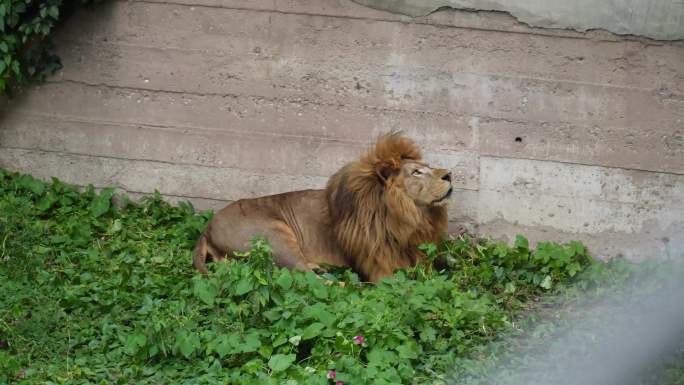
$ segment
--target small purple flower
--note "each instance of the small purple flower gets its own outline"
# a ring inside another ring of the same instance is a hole
[[[332,370],[329,370],[327,373],[326,377],[329,379],[334,379],[336,376],[336,371]]]
[[[353,343],[359,345],[363,345],[365,340],[364,341],[364,337],[360,335],[358,335],[353,337]]]
[[[344,382],[343,381],[339,381],[339,380],[335,382],[335,385],[344,385]]]

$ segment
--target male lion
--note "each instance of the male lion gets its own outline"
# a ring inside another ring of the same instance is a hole
[[[394,132],[379,138],[374,147],[358,160],[347,164],[332,176],[324,190],[305,190],[237,201],[218,211],[200,238],[194,252],[194,267],[206,275],[205,259],[221,260],[234,251],[247,248],[251,239],[259,235],[264,236],[272,247],[274,261],[278,266],[313,271],[319,269],[319,264],[325,264],[351,267],[364,279],[375,282],[393,274],[396,269],[410,267],[425,259],[418,244],[438,241],[447,228],[446,204],[452,192],[451,174],[448,170],[432,168],[422,161],[419,148],[410,140]]]

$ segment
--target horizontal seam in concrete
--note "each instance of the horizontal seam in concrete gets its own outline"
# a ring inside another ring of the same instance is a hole
[[[221,203],[225,202],[227,204],[235,201],[230,200],[226,200],[196,196],[178,195],[159,192],[162,196],[183,199],[198,199]],[[128,189],[118,186],[107,186],[91,185],[96,189],[100,189],[113,187],[121,192],[128,194],[135,194],[150,195],[155,193],[151,192],[137,191]],[[80,188],[86,188],[89,186],[85,186],[78,184],[67,183],[68,185]]]
[[[538,190],[532,191],[521,189],[517,190],[513,189],[509,189],[505,187],[501,188],[489,188],[480,186],[479,192],[508,193],[514,194],[519,193],[529,193],[530,196],[540,196],[558,198],[570,198],[578,200],[597,202],[611,204],[642,207],[651,209],[658,208],[663,208],[663,205],[667,203],[672,203],[679,202],[678,200],[659,203],[646,203],[638,201],[632,201],[614,200],[593,196],[562,195],[555,193]]]
[[[146,163],[154,163],[181,167],[186,166],[205,168],[210,169],[229,170],[233,170],[241,172],[248,172],[250,171],[234,167],[222,167],[204,164],[191,164],[149,159],[133,158],[118,157],[106,155],[94,155],[85,153],[71,152],[34,148],[30,148],[10,146],[2,146],[0,148],[30,152],[54,154],[62,156],[71,156],[93,158],[99,158],[113,160]],[[317,178],[326,176],[314,175],[293,175],[278,173],[264,173],[259,174],[265,176],[303,177],[312,177]]]
[[[119,126],[135,128],[146,128],[152,130],[168,131],[188,135],[187,130],[200,131],[199,136],[203,135],[216,134],[233,135],[241,138],[257,136],[288,139],[297,142],[314,140],[324,143],[338,143],[344,145],[370,146],[372,141],[361,141],[345,139],[325,137],[314,135],[300,135],[292,134],[272,133],[260,131],[239,131],[226,128],[220,128],[193,126],[171,125],[159,125],[147,123],[136,123],[94,119],[82,119],[72,116],[56,114],[44,114],[37,112],[29,112],[20,114],[29,118],[58,119],[65,122],[88,124],[103,124],[111,126]],[[448,153],[466,153],[479,154],[478,149],[465,147],[461,149],[451,148],[436,148],[435,150]],[[362,156],[362,151],[357,154]]]
[[[499,79],[512,80],[522,80],[532,82],[562,84],[566,84],[597,87],[620,90],[640,91],[650,93],[655,91],[655,88],[644,88],[633,86],[609,84],[610,83],[598,83],[565,79],[558,79],[538,77],[528,76],[512,76],[500,73],[475,72],[463,71],[458,71],[454,73],[469,75],[474,75]],[[379,76],[383,77],[394,76],[392,75],[386,75],[380,74]],[[452,73],[448,71],[440,70],[444,73]]]
[[[649,93],[656,91],[656,88],[643,88],[634,86],[622,85],[618,85],[607,83],[598,83],[565,79],[559,79],[538,77],[526,76],[512,76],[501,73],[473,72],[469,71],[455,71],[453,73],[486,77],[509,80],[521,80],[531,82],[578,85],[583,86],[599,87],[609,89],[639,91]],[[173,47],[166,47],[148,46],[139,44],[103,42],[97,42],[81,40],[73,40],[72,43],[95,46],[110,46],[114,47],[118,46],[130,48],[139,48],[153,50],[166,50],[186,52],[212,52],[208,50],[192,49]],[[684,97],[676,94],[667,96],[662,99],[671,99],[684,98]],[[437,68],[434,72],[445,74],[451,74],[452,72]],[[379,77],[395,77],[395,74],[378,74]],[[189,93],[185,91],[173,91],[171,92]],[[67,79],[73,81],[78,81],[80,80]],[[228,96],[233,94],[225,94]],[[212,95],[208,93],[205,95]]]
[[[122,126],[136,128],[142,128],[155,129],[174,132],[189,135],[186,130],[200,131],[200,135],[214,133],[233,135],[241,137],[250,137],[257,136],[278,138],[291,139],[295,141],[299,139],[303,139],[308,140],[313,139],[322,142],[349,144],[357,144],[366,145],[371,142],[349,140],[315,136],[316,135],[304,135],[273,133],[258,131],[239,131],[228,128],[219,128],[194,126],[162,125],[147,123],[135,123],[95,119],[82,119],[68,115],[52,114],[45,114],[37,112],[22,113],[22,115],[27,117],[54,118],[67,122],[89,124],[102,124],[114,126]]]
[[[461,114],[449,111],[441,110],[417,110],[365,105],[351,105],[340,103],[327,103],[305,99],[297,96],[292,98],[282,97],[268,97],[260,95],[246,94],[199,93],[191,91],[181,91],[134,87],[108,84],[103,82],[97,83],[93,83],[81,80],[65,79],[57,81],[47,79],[44,83],[51,84],[70,83],[95,88],[99,88],[128,91],[129,92],[146,92],[163,94],[182,95],[188,95],[200,97],[222,97],[243,98],[249,98],[271,102],[284,101],[288,103],[298,103],[309,104],[317,106],[351,108],[362,110],[381,111],[399,113],[429,114],[443,117],[466,118],[479,118],[486,122],[495,121],[512,123],[516,124],[535,123],[552,123],[575,125],[581,125],[590,126],[591,122],[552,121],[546,120],[537,121],[533,120],[520,120],[511,118],[497,117],[492,117],[487,115],[475,114]],[[604,126],[611,128],[631,128],[620,126]],[[648,91],[655,91],[637,88],[635,90]],[[4,110],[0,107],[0,111]]]
[[[304,98],[300,96],[295,96],[290,98],[280,97],[269,97],[261,95],[247,94],[211,93],[200,93],[192,91],[182,91],[134,87],[110,84],[102,82],[98,83],[93,83],[81,80],[64,78],[58,81],[50,80],[46,80],[45,83],[49,84],[70,83],[88,86],[119,90],[165,93],[177,95],[188,95],[200,97],[213,97],[252,98],[271,102],[275,102],[281,100],[291,103],[299,103],[320,106],[332,107],[355,108],[367,110],[405,113],[426,114],[441,116],[454,116],[461,117],[466,116],[447,111],[418,110],[393,108],[380,106],[362,105],[351,105],[340,103],[325,103]]]
[[[222,167],[205,164],[183,163],[151,159],[118,157],[106,155],[96,155],[84,153],[59,151],[36,148],[29,148],[9,146],[2,146],[1,148],[31,152],[42,152],[67,156],[71,155],[81,157],[99,158],[124,161],[147,163],[155,163],[176,166],[186,166],[206,168],[211,169],[232,170],[249,173],[249,171],[235,167]],[[277,173],[265,173],[259,173],[264,176],[302,177],[316,178],[325,177],[328,175],[296,175]]]
[[[481,123],[507,123],[517,125],[538,125],[547,124],[551,125],[556,124],[562,124],[574,127],[590,128],[596,126],[590,122],[557,121],[543,120],[525,120],[510,118],[498,117],[494,117],[483,115],[463,115],[463,117],[476,117],[480,119]],[[612,126],[614,125],[600,124],[601,129],[610,130],[639,130],[642,125],[632,126],[626,125]]]
[[[198,199],[210,201],[215,202],[221,202],[221,203],[225,202],[226,204],[235,202],[231,200],[227,200],[212,198],[197,196],[178,195],[165,193],[160,192],[161,196],[170,197],[182,199]],[[140,194],[149,195],[155,192],[147,192],[131,190],[116,186],[117,189],[127,193]],[[100,189],[105,187],[99,187],[93,186]],[[104,186],[107,187],[113,187],[111,186]]]
[[[518,31],[510,29],[486,28],[420,21],[408,16],[402,16],[411,20],[399,20],[387,18],[369,17],[362,17],[343,15],[333,15],[317,13],[297,12],[291,12],[273,9],[264,9],[241,7],[228,7],[220,5],[196,4],[177,1],[156,1],[134,0],[131,3],[138,3],[162,5],[174,5],[192,7],[218,9],[234,10],[261,13],[274,13],[279,14],[331,18],[391,23],[424,25],[436,28],[445,28],[464,29],[496,33],[531,35],[558,38],[595,41],[614,43],[619,43],[624,41],[637,42],[646,45],[662,45],[664,44],[647,43],[640,40],[643,39],[648,39],[635,36],[631,39],[625,36],[616,35],[605,30],[606,33],[610,33],[613,39],[604,39],[596,37],[589,37],[580,32],[570,32],[577,35],[567,35],[568,31],[559,30],[557,33],[545,33],[538,29],[522,23],[511,16],[520,27],[532,29],[529,31]],[[498,12],[490,11],[493,13],[504,13]]]
[[[181,163],[149,159],[131,158],[126,158],[103,155],[96,155],[81,153],[33,148],[29,148],[10,146],[0,146],[0,149],[6,149],[40,153],[40,152],[65,156],[70,156],[108,159],[113,160],[134,162],[147,163],[154,163],[175,166],[185,166],[198,167],[210,169],[229,170],[235,170],[241,172],[248,172],[250,171],[234,167],[221,167],[203,164],[197,164]],[[260,172],[261,177],[262,176],[302,177],[305,178],[325,178],[331,175],[296,175],[277,173]],[[477,189],[460,187],[459,190],[473,191],[477,191]]]
[[[371,141],[363,141],[319,136],[315,135],[300,135],[294,134],[272,133],[260,131],[240,131],[227,128],[221,128],[179,125],[165,125],[146,123],[136,123],[96,119],[82,119],[68,115],[54,114],[46,114],[38,112],[22,112],[21,116],[43,118],[47,119],[54,118],[67,122],[90,124],[104,124],[114,126],[122,126],[136,128],[145,128],[176,132],[189,135],[183,131],[190,130],[204,132],[204,134],[228,134],[243,137],[261,136],[266,137],[290,139],[294,141],[303,140],[309,141],[313,139],[320,142],[368,146],[372,145]],[[460,149],[443,148],[439,148],[438,151],[451,152],[467,152],[476,153],[478,149],[466,148]]]
[[[550,159],[543,159],[543,160],[527,157],[501,156],[485,154],[480,154],[480,159],[487,158],[500,159],[504,160],[511,159],[528,160],[543,163],[554,163],[568,165],[577,165],[589,167],[620,170],[627,171],[645,172],[653,174],[662,174],[676,176],[684,176],[684,173],[681,173],[669,171],[662,171],[645,169],[635,168],[630,168],[615,166],[606,166],[588,163],[578,162],[572,162]]]

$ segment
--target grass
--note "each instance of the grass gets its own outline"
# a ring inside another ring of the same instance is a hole
[[[188,203],[170,207],[158,194],[136,205],[125,200],[119,208],[112,205],[113,189],[105,189],[97,194],[91,187],[82,192],[55,179],[49,185],[26,175],[0,171],[0,294],[0,382],[32,384],[334,384],[337,380],[349,384],[485,384],[493,368],[523,367],[562,325],[560,315],[582,299],[597,298],[633,279],[643,269],[619,259],[606,263],[593,260],[579,241],[563,245],[544,241],[531,251],[526,238],[519,236],[512,245],[465,237],[423,247],[430,259],[444,258],[451,267],[445,271],[429,271],[419,268],[399,272],[379,285],[364,284],[350,271],[334,270],[323,277],[277,268],[271,262],[268,242],[255,238],[253,247],[228,264],[212,264],[210,278],[203,278],[191,268],[191,248],[212,213],[197,213]],[[683,384],[683,354],[645,379],[644,384]],[[673,269],[660,269],[673,276]]]

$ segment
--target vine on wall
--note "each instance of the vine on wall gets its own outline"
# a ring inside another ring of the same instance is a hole
[[[35,80],[40,81],[62,67],[60,60],[52,51],[53,47],[50,40],[50,35],[56,26],[75,10],[86,5],[101,0],[0,0],[0,92],[10,96],[12,90]]]

